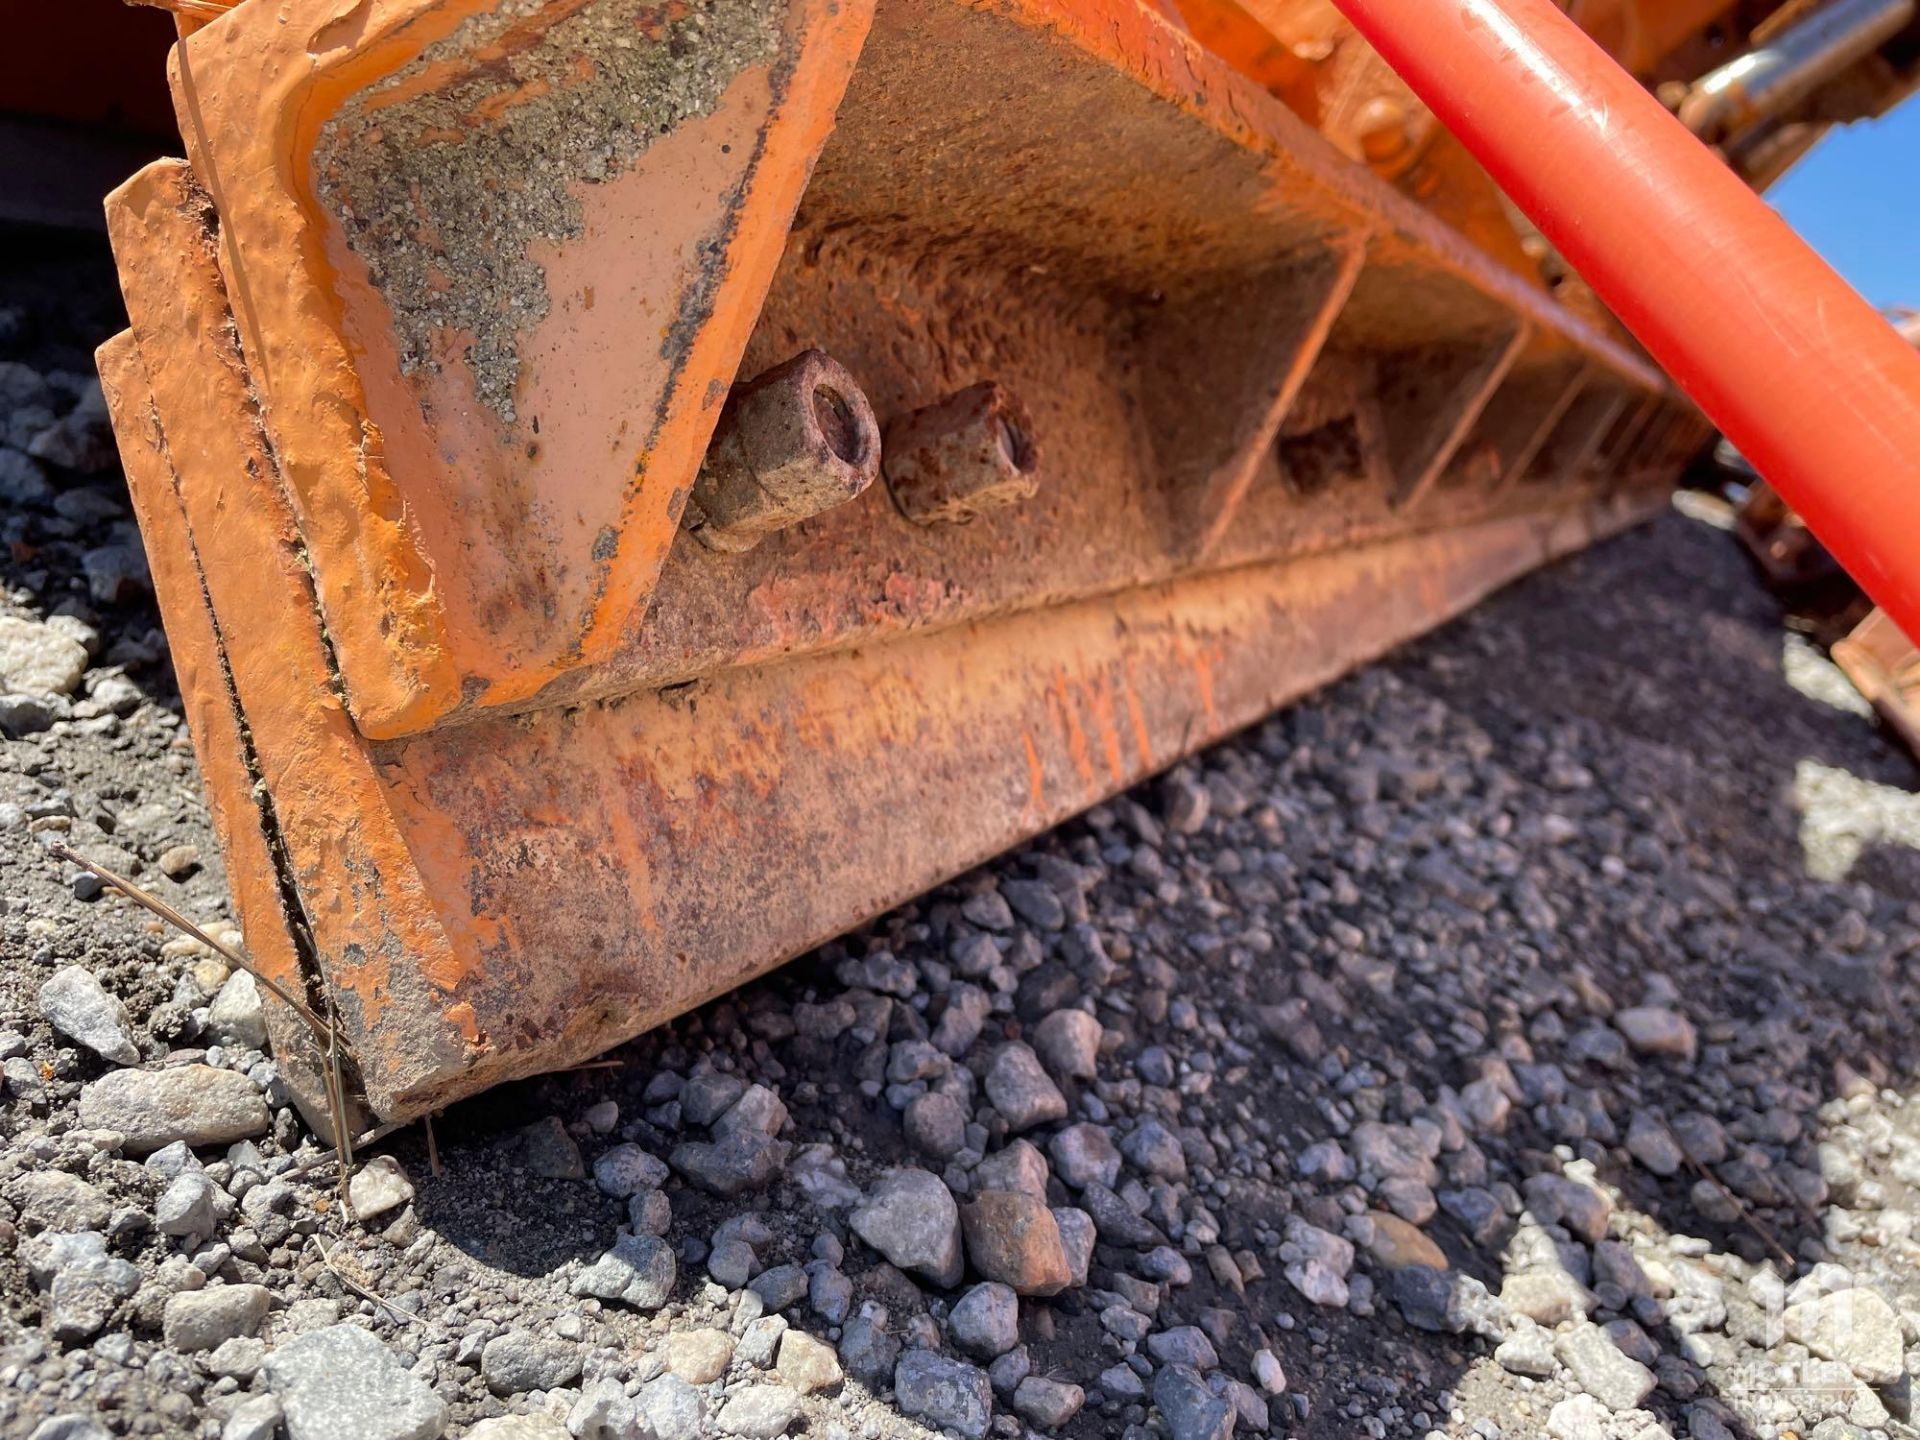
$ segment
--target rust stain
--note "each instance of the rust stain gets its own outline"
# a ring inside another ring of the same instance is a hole
[[[661,933],[658,900],[653,888],[648,855],[648,838],[636,825],[630,808],[633,796],[645,794],[651,783],[651,775],[638,757],[629,757],[616,768],[621,784],[605,796],[603,814],[609,852],[603,862],[620,875],[631,898],[633,918],[645,934],[657,939]]]
[[[1110,775],[1115,785],[1123,785],[1128,777],[1117,721],[1113,680],[1109,673],[1103,670],[1090,678],[1082,687],[1100,739]]]
[[[1135,744],[1139,754],[1142,770],[1149,771],[1154,768],[1152,741],[1145,713],[1133,681],[1134,659],[1129,655],[1123,662],[1121,674],[1121,690],[1126,706]]]
[[[1175,655],[1192,676],[1203,712],[1209,726],[1216,726],[1218,717],[1214,688],[1213,666],[1204,644],[1189,645],[1185,639],[1176,639],[1173,647]]]
[[[1067,672],[1063,669],[1055,671],[1048,704],[1065,736],[1069,757],[1077,774],[1087,787],[1092,788],[1097,782],[1087,736],[1076,712],[1070,691]]]

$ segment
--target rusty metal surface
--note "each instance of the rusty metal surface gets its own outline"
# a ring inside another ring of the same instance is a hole
[[[754,374],[813,344],[845,363],[886,420],[984,378],[1009,382],[1034,411],[1041,447],[1097,473],[1171,472],[1206,450],[1228,496],[1242,489],[1261,437],[1289,369],[1312,355],[1254,332],[1317,257],[1361,244],[1365,259],[1329,344],[1393,357],[1417,386],[1428,347],[1498,343],[1525,324],[1592,355],[1631,389],[1658,385],[1628,351],[1560,309],[1411,203],[1355,172],[1283,106],[1138,6],[1090,0],[882,5],[838,109],[833,109],[867,20],[793,0],[768,74],[793,78],[738,113],[743,132],[713,130],[734,108],[687,104],[658,143],[587,189],[587,211],[500,221],[484,185],[467,161],[540,145],[546,52],[572,37],[593,54],[596,13],[620,21],[630,0],[545,8],[536,30],[503,32],[468,0],[388,0],[348,34],[329,29],[337,0],[299,0],[285,26],[246,6],[185,42],[177,72],[191,155],[220,212],[221,260],[357,725],[387,738],[495,707],[529,708],[710,668],[725,640],[706,612],[752,615],[750,574],[684,621],[674,612],[679,576],[656,583],[732,373]],[[1069,586],[1086,594],[1174,573],[1185,560],[1156,524],[1108,538],[1072,526],[1074,551],[1108,558]],[[954,623],[1032,594],[1032,580],[990,565],[979,586],[945,554],[934,578],[955,603],[901,623]],[[696,263],[630,243],[633,226],[719,204]],[[1451,452],[1419,422],[1412,437],[1390,436],[1395,496],[1416,495]],[[1172,374],[1189,374],[1196,327],[1216,346],[1203,416],[1152,414]],[[403,220],[373,198],[429,169],[439,185]],[[879,494],[849,508],[907,569],[913,543],[878,525]],[[742,156],[802,142],[808,153],[748,184]],[[287,192],[225,193],[222,177],[266,164]],[[302,32],[329,39],[317,78],[284,54]],[[518,57],[513,86],[473,67],[503,45]],[[348,143],[379,116],[380,144],[363,154]],[[1090,446],[1064,441],[1106,408]],[[709,94],[706,50],[683,68]],[[680,151],[710,134],[732,157]],[[1035,557],[1057,581],[1088,567]],[[704,637],[697,653],[670,653],[682,630]],[[617,132],[631,117],[568,112]],[[759,547],[788,576],[792,545]],[[824,644],[859,638],[825,619]],[[234,79],[249,66],[267,66],[268,84]],[[1271,305],[1240,304],[1251,283]],[[1199,527],[1218,535],[1220,506]]]
[[[885,471],[889,492],[902,515],[918,524],[966,524],[993,510],[1015,505],[1034,496],[1041,459],[1029,414],[1010,390],[994,381],[981,381],[923,408],[896,418],[887,428]]]
[[[1360,162],[1464,234],[1489,258],[1538,283],[1543,255],[1519,228],[1492,181],[1328,0],[1180,0],[1181,13],[1197,38],[1281,99],[1353,161]],[[1715,65],[1739,50],[1734,0],[1571,0],[1569,16],[1630,71],[1646,78],[1665,78],[1662,68],[1677,50],[1710,29],[1715,32]]]
[[[539,394],[614,363],[559,252],[584,244],[626,316],[682,314],[688,271],[594,229],[547,242],[545,349],[424,276],[379,320],[373,256],[394,276],[415,273],[361,197],[380,180],[327,147],[329,117],[383,115],[432,151],[423,116],[478,144],[500,72],[534,93],[559,20],[630,17],[621,0],[572,0],[531,29],[475,30],[474,0],[379,0],[343,31],[334,0],[287,0],[291,36],[326,56],[319,90],[244,7],[189,40],[176,78],[196,157],[144,170],[109,205],[133,335],[111,347],[115,418],[169,621],[193,656],[194,718],[249,933],[340,1016],[374,1112],[408,1116],[504,1078],[574,1062],[746,978],[1058,820],[1462,608],[1498,584],[1658,506],[1693,433],[1694,413],[1630,352],[1332,149],[1280,103],[1144,8],[1098,0],[884,0],[872,14],[781,9],[792,86],[751,112],[760,142],[818,149],[808,183],[753,200],[705,273],[729,298],[672,343],[703,357],[699,390],[647,390],[678,448],[654,445],[636,510],[605,509],[604,467],[556,477],[557,456],[601,423],[600,448],[629,465],[632,425],[585,409],[564,444]],[[608,183],[637,205],[744,201],[739,157],[669,178],[645,167],[712,131],[745,67],[692,78],[700,101]],[[618,625],[565,599],[583,571],[554,566],[559,535],[631,591]],[[446,260],[468,253],[480,218],[441,195],[429,247]],[[266,152],[283,184],[237,195],[229,161]],[[285,188],[314,154],[325,183],[304,198]],[[273,60],[251,97],[224,66]],[[287,111],[306,125],[243,135],[242,122]],[[475,63],[517,56],[476,92]],[[492,435],[486,468],[461,460]]]
[[[1343,163],[1291,116],[1148,15],[1093,5],[996,7],[883,5],[799,214],[745,362],[747,371],[815,342],[849,367],[885,424],[968,384],[994,379],[1020,395],[1044,461],[1033,500],[957,532],[931,534],[905,522],[877,490],[761,546],[743,562],[715,565],[683,545],[669,558],[650,603],[606,661],[550,685],[539,702],[575,701],[760,660],[1168,578],[1208,555],[1221,563],[1356,542],[1422,522],[1413,506],[1485,401],[1474,384],[1428,392],[1429,367],[1457,350],[1497,371],[1518,327],[1529,326],[1529,367],[1574,354],[1595,362],[1597,383],[1647,392],[1660,385],[1625,349],[1561,311],[1413,206]],[[1380,388],[1370,366],[1409,392],[1380,468],[1303,500],[1282,482],[1271,441],[1302,386],[1342,366],[1364,376],[1344,402],[1350,412]],[[1098,113],[1110,133],[1090,133],[1074,117]],[[1169,193],[1162,175],[1190,177]]]
[[[691,686],[461,726],[398,742],[340,743],[327,707],[311,703],[321,672],[282,674],[278,683],[307,706],[248,703],[258,767],[283,805],[281,834],[373,1108],[384,1117],[416,1113],[501,1079],[571,1063],[727,988],[1089,804],[1469,605],[1507,579],[1635,519],[1664,498],[1646,489],[1630,500],[1490,521],[1308,559],[1242,568],[914,637],[869,650],[724,671]],[[235,674],[284,660],[317,638],[304,576],[283,565],[252,575],[253,624],[220,637]],[[142,484],[134,493],[143,526],[158,540],[168,535],[167,493]],[[430,945],[423,956],[397,944],[392,906],[397,891],[414,895],[408,943]],[[239,473],[227,499],[271,508],[275,492]],[[276,913],[258,896],[244,916],[250,937]],[[184,457],[181,492],[198,490],[205,469]],[[203,746],[233,741],[209,728]],[[229,562],[214,551],[206,578]]]
[[[734,388],[724,408],[682,516],[683,527],[709,549],[736,555],[750,550],[765,537],[860,495],[879,472],[881,443],[877,424],[865,395],[844,369],[817,350],[808,350]]]
[[[1696,121],[1708,138],[1723,142],[1725,160],[1756,189],[1764,189],[1801,157],[1830,125],[1881,114],[1920,84],[1920,38],[1904,0],[1564,0],[1558,8],[1630,73]],[[1196,37],[1326,135],[1335,146],[1471,239],[1484,254],[1572,304],[1584,304],[1584,287],[1534,229],[1513,212],[1490,177],[1328,0],[1179,0],[1181,15]],[[1835,30],[1858,38],[1851,48],[1830,43]]]
[[[1848,636],[1833,645],[1831,653],[1835,663],[1915,756],[1920,758],[1920,650],[1885,612],[1876,607]]]

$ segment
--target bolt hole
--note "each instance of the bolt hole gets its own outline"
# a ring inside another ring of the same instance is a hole
[[[812,397],[816,424],[829,447],[838,458],[849,464],[858,464],[865,451],[864,439],[853,412],[842,395],[827,385],[815,386]]]
[[[1025,475],[1033,469],[1036,457],[1034,444],[1022,426],[1004,414],[995,416],[996,433],[999,444],[1015,471]]]

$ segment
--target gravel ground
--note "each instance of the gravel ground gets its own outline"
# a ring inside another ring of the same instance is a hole
[[[123,868],[215,930],[232,927],[218,858],[86,358],[115,316],[104,256],[10,245],[0,285],[0,755],[0,1434],[498,1440],[917,1435],[1669,1437],[1906,1435],[1920,1333],[1914,1093],[1920,822],[1913,772],[1819,653],[1791,633],[1725,533],[1680,514],[1518,585],[1467,618],[1155,782],[587,1068],[489,1094],[390,1140],[353,1180],[349,1211],[267,1055],[252,982],[47,856],[55,839]]]

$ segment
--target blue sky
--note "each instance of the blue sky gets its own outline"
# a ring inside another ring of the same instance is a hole
[[[1920,308],[1920,97],[1914,97],[1879,120],[1835,129],[1769,192],[1770,201],[1830,263],[1876,306],[1899,304]]]

